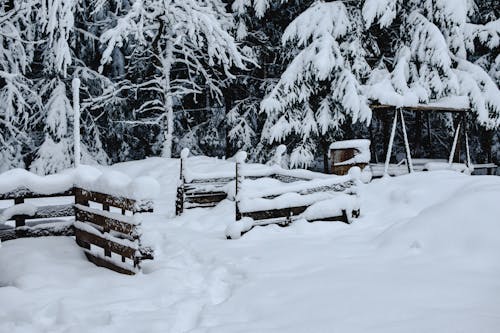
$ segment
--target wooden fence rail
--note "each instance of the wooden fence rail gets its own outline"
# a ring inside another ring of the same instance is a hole
[[[305,205],[291,205],[287,207],[259,210],[241,210],[241,204],[242,196],[237,194],[242,191],[243,181],[245,177],[243,172],[244,162],[244,158],[237,159],[235,174],[236,175],[235,190],[236,194],[235,207],[235,215],[236,223],[246,217],[250,218],[254,221],[253,226],[261,225],[276,224],[283,226],[287,226],[293,221],[294,217],[298,216],[306,211],[315,202]],[[320,185],[310,186],[292,191],[301,196],[319,192],[342,192],[346,195],[356,194],[353,190],[355,183],[351,180],[345,182],[327,185]],[[359,207],[349,211],[346,206],[340,213],[332,213],[331,216],[324,216],[310,220],[308,222],[319,221],[338,221],[346,223],[351,223],[352,218],[357,218],[360,214]],[[268,195],[258,198],[245,198],[245,200],[260,199],[266,199],[271,200],[284,193]],[[242,231],[242,233],[248,232],[252,227]],[[289,182],[297,181],[295,178]],[[231,238],[228,234],[227,238]]]
[[[138,200],[91,191],[76,187],[63,192],[47,194],[35,193],[23,188],[8,193],[0,194],[0,200],[13,200],[15,205],[0,211],[0,215],[8,209],[25,203],[26,199],[37,199],[63,197],[71,197],[71,201],[75,203],[38,206],[32,215],[24,214],[9,215],[8,220],[15,221],[15,227],[10,227],[0,223],[0,237],[2,241],[25,237],[54,236],[76,236],[76,243],[83,248],[88,260],[99,266],[105,267],[120,273],[132,275],[139,271],[141,261],[147,259],[153,259],[153,251],[149,248],[142,246],[141,242],[140,219],[138,214],[153,211],[153,202],[149,200]],[[26,220],[39,219],[38,225],[26,225]],[[67,217],[72,219],[54,219]]]
[[[79,246],[85,249],[85,254],[88,260],[99,266],[105,267],[120,273],[132,275],[139,271],[141,261],[145,259],[153,259],[152,250],[142,246],[141,241],[140,221],[138,214],[153,211],[153,202],[146,200],[136,200],[75,188],[75,221],[74,225],[76,241]],[[91,203],[101,207],[97,208],[91,207]]]
[[[6,218],[7,221],[11,220],[15,221],[15,227],[11,227],[4,224],[0,224],[0,240],[5,241],[25,237],[36,237],[53,235],[58,236],[70,236],[74,234],[71,221],[61,219],[64,218],[70,218],[74,216],[73,203],[66,204],[57,204],[53,205],[37,206],[32,215],[24,214],[16,214]],[[70,201],[74,202],[73,195],[74,197],[73,189],[61,192],[47,194],[35,193],[23,187],[11,192],[0,194],[0,201],[12,200],[15,205],[4,209],[0,209],[0,216],[10,208],[18,205],[25,204],[27,200],[37,201],[37,199],[61,197],[71,197]],[[27,225],[27,220],[38,220]]]

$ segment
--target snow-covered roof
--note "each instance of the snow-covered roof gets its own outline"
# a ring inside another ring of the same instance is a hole
[[[361,150],[369,149],[370,145],[370,140],[366,139],[353,139],[349,140],[338,141],[331,143],[330,148],[331,149],[340,149],[357,148]]]
[[[375,110],[377,109],[400,108],[407,110],[418,111],[451,112],[466,112],[470,111],[470,107],[469,98],[466,96],[449,96],[438,100],[434,100],[427,103],[413,103],[410,101],[403,101],[403,103],[393,104],[372,104],[371,108]]]

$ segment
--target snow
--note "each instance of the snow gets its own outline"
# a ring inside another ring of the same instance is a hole
[[[335,194],[324,192],[320,192],[301,195],[297,193],[291,192],[282,194],[272,199],[258,198],[247,198],[243,196],[239,203],[240,212],[249,212],[279,209],[302,206],[307,206],[319,201],[330,199]]]
[[[84,223],[79,221],[75,221],[74,226],[78,229],[100,237],[112,242],[128,247],[138,250],[138,241],[132,241],[128,239],[124,238],[114,237],[112,233],[103,233],[99,230],[95,228],[88,223]]]
[[[500,266],[498,259],[500,236],[499,214],[500,178],[493,176],[468,176],[451,171],[418,172],[400,177],[379,179],[358,187],[361,216],[350,224],[327,222],[309,223],[299,218],[286,228],[275,226],[255,227],[238,240],[225,240],[227,226],[243,227],[251,222],[246,219],[238,226],[234,220],[234,202],[224,201],[213,209],[190,209],[181,216],[174,217],[174,204],[179,160],[152,158],[113,165],[109,169],[122,172],[133,178],[141,175],[154,177],[160,184],[160,194],[155,200],[155,213],[142,215],[143,242],[154,245],[156,259],[142,263],[142,272],[132,277],[118,274],[90,263],[71,237],[46,237],[3,242],[0,251],[0,332],[7,332],[190,332],[437,332],[496,332],[500,324],[499,312]]]
[[[185,159],[185,173],[184,175],[186,182],[190,183],[194,180],[198,180],[218,178],[235,178],[235,164],[237,158],[243,158],[243,152],[239,152],[232,158],[225,160],[216,158],[201,156],[196,156]],[[309,179],[331,178],[336,176],[311,171],[304,169],[284,169],[280,166],[276,164],[265,165],[256,163],[245,163],[242,167],[241,174],[245,176],[270,176],[277,173],[281,175],[300,178]]]
[[[321,187],[341,185],[354,179],[357,179],[359,175],[352,174],[347,176],[331,176],[328,178],[323,178],[285,183],[273,178],[259,178],[254,180],[246,179],[243,182],[241,191],[242,197],[250,199],[284,194],[290,192],[306,192]],[[234,196],[234,183],[230,183],[227,188],[226,192],[230,198]]]
[[[14,216],[17,215],[25,215],[32,216],[36,214],[37,210],[37,206],[35,206],[29,203],[21,203],[23,204],[18,204],[10,207],[3,210],[0,210],[0,222],[4,222],[10,219]]]
[[[190,152],[188,148],[183,148],[180,155],[182,159],[184,159],[188,157]]]
[[[242,219],[233,223],[230,223],[227,227],[225,231],[225,235],[230,238],[234,240],[235,239],[239,239],[243,233],[251,229],[254,225],[254,220],[248,217],[243,217]]]
[[[424,169],[429,171],[442,170],[452,170],[460,172],[467,172],[470,174],[473,170],[473,166],[471,171],[465,164],[460,163],[438,162],[428,162],[424,164]]]
[[[346,140],[338,141],[331,143],[330,148],[331,149],[341,149],[356,148],[362,150],[369,150],[370,146],[370,140],[366,139],[353,139],[351,140]]]
[[[86,206],[78,204],[75,204],[75,207],[83,211],[84,211],[97,214],[111,219],[115,219],[128,224],[134,225],[138,225],[143,221],[140,217],[140,215],[126,216],[124,215],[98,209],[93,208]]]
[[[239,151],[234,157],[236,163],[244,163],[247,158],[247,153],[243,151]]]
[[[309,221],[313,221],[317,219],[322,219],[340,216],[342,216],[342,211],[346,211],[348,217],[350,217],[353,210],[361,209],[360,208],[358,200],[356,196],[341,193],[337,193],[333,198],[316,202],[309,207],[301,214],[297,217],[305,219]]]
[[[73,176],[71,171],[62,173],[55,175],[40,176],[23,169],[13,169],[0,174],[0,193],[7,193],[24,187],[33,192],[43,194],[48,194],[60,192],[63,192],[70,189],[73,185]]]
[[[45,176],[40,176],[23,169],[14,169],[0,174],[0,193],[7,193],[22,188],[26,188],[33,192],[41,194],[49,194],[67,191],[75,185],[88,190],[135,199],[152,199],[159,195],[160,187],[158,181],[149,176],[138,176],[133,179],[127,175],[120,171],[104,169],[105,168],[98,169],[91,166],[81,165],[77,168],[65,170],[59,173]]]

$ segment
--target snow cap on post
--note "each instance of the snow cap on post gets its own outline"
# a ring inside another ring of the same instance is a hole
[[[361,169],[357,166],[353,166],[355,167],[351,167],[348,171],[348,175],[352,178],[351,179],[356,181],[361,179]]]
[[[238,163],[244,163],[247,158],[247,153],[244,151],[239,151],[235,156],[235,161]]]
[[[286,151],[287,149],[286,145],[283,144],[279,145],[276,149],[276,155],[279,156],[283,155]]]
[[[183,148],[180,155],[181,157],[181,159],[186,159],[188,156],[190,152],[189,148]]]
[[[81,83],[79,78],[75,77],[72,81],[72,85],[73,91],[77,91],[80,87],[80,85]]]

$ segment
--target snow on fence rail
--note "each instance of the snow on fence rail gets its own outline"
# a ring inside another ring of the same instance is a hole
[[[46,176],[39,176],[22,169],[14,169],[0,174],[0,204],[6,206],[5,201],[13,201],[13,205],[0,210],[0,240],[8,240],[23,237],[34,237],[52,235],[73,235],[72,225],[73,207],[73,175],[69,173]],[[4,223],[8,221],[15,221],[15,226],[10,226]],[[51,198],[48,203],[43,204],[46,198]],[[44,205],[35,205],[40,202]],[[61,205],[61,201],[66,202]]]
[[[181,163],[179,184],[177,188],[176,207],[176,215],[181,214],[185,209],[196,208],[200,207],[205,208],[213,207],[226,198],[234,199],[234,187],[230,184],[236,180],[236,163],[232,161],[216,160],[212,159],[208,160],[201,157],[194,157],[188,158],[189,154],[189,149],[185,148],[181,153]],[[316,179],[329,179],[333,176],[301,169],[287,170],[280,167],[279,165],[247,164],[243,174],[248,179],[258,179],[264,177],[269,177],[281,182],[288,183]],[[278,148],[278,154],[282,154],[284,151]]]
[[[244,163],[247,154],[241,151],[236,158],[236,184],[235,188],[236,222],[227,227],[226,236],[230,239],[237,238],[255,226],[261,225],[277,224],[283,226],[289,225],[293,220],[303,218],[309,221],[341,221],[349,224],[352,218],[358,217],[360,213],[359,204],[355,195],[354,186],[359,176],[355,171],[346,176],[332,176],[322,179],[301,179],[290,182],[285,182],[269,177],[262,177],[254,179],[245,179]]]
[[[79,188],[75,188],[75,220],[74,227],[77,245],[85,249],[85,254],[88,260],[99,266],[105,267],[120,273],[134,275],[140,268],[140,262],[145,259],[153,259],[152,250],[141,245],[140,213],[153,212],[153,202],[149,200],[135,200],[127,198],[108,195]],[[90,202],[101,205],[101,209],[90,207]],[[111,211],[112,207],[119,212]]]
[[[139,270],[141,260],[152,259],[152,250],[141,245],[140,220],[138,213],[153,212],[153,199],[158,195],[159,185],[155,180],[149,177],[139,177],[133,180],[123,174],[116,172],[104,172],[88,166],[82,166],[60,174],[45,176],[38,176],[27,171],[18,169],[9,171],[0,175],[0,200],[13,200],[15,205],[0,211],[0,240],[7,240],[22,237],[31,237],[53,235],[76,236],[77,244],[85,248],[86,256],[91,262],[124,274],[133,274]],[[51,202],[49,206],[36,206],[30,203],[24,203],[25,199],[39,199]],[[26,219],[42,219],[42,224],[25,226]],[[71,203],[62,205],[59,203],[62,196],[71,197]],[[2,222],[8,220],[15,220],[15,227],[6,227]],[[67,217],[61,222],[54,218]],[[102,208],[91,207],[90,202]],[[110,211],[111,206],[120,212]]]

